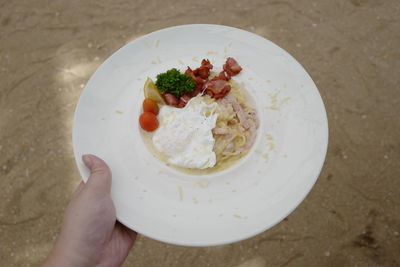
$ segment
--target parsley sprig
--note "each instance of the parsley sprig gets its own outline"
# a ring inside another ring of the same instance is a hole
[[[196,84],[190,77],[189,75],[180,73],[175,67],[165,72],[157,75],[156,85],[159,90],[164,93],[170,93],[179,98],[183,94],[192,92]]]

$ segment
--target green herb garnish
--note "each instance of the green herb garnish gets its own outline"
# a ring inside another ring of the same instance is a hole
[[[164,93],[170,93],[179,98],[183,94],[192,92],[196,84],[190,77],[190,76],[186,74],[182,74],[175,68],[173,68],[164,73],[161,73],[157,75],[156,85],[159,90]]]

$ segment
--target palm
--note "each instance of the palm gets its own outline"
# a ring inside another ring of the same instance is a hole
[[[122,264],[124,260],[127,256],[132,246],[135,239],[135,233],[129,230],[124,226],[118,222],[116,222],[110,239],[104,251],[101,256],[100,260],[100,264],[106,266],[118,266]]]

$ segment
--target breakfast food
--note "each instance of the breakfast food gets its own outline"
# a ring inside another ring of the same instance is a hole
[[[144,92],[146,97],[143,103],[143,112],[139,119],[144,139],[155,156],[170,165],[185,171],[200,173],[205,170],[209,172],[225,169],[247,153],[253,144],[256,137],[258,125],[258,117],[245,92],[243,86],[233,81],[232,77],[240,73],[243,69],[234,58],[228,58],[218,74],[211,71],[214,67],[209,60],[203,59],[200,67],[193,70],[189,66],[184,74],[176,69],[172,69],[158,75],[155,84],[150,78],[146,81]]]
[[[164,153],[169,159],[168,162],[174,165],[190,168],[202,169],[212,167],[216,164],[216,154],[213,152],[214,142],[212,131],[215,128],[218,115],[215,111],[218,105],[215,102],[208,104],[203,101],[202,96],[198,95],[190,100],[185,107],[181,109],[170,106],[166,106],[162,107],[159,117],[161,122],[159,128],[155,132],[152,138],[153,143],[157,150]]]

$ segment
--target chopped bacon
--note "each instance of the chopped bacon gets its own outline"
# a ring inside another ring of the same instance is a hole
[[[207,79],[209,76],[210,74],[210,70],[214,67],[213,66],[208,59],[203,59],[201,63],[201,66],[193,71],[195,76],[203,79]]]
[[[163,95],[164,99],[168,105],[175,106],[177,106],[179,103],[179,99],[173,95],[169,93],[166,93]]]
[[[185,74],[189,75],[196,83],[195,87],[194,88],[192,93],[190,93],[190,96],[193,97],[197,95],[202,91],[203,87],[205,81],[200,77],[197,77],[194,72],[189,66],[185,72]]]
[[[192,97],[190,94],[185,94],[181,96],[179,100],[179,102],[177,106],[178,108],[182,108],[186,106],[186,105]]]
[[[229,91],[230,91],[231,87],[227,82],[228,81],[223,80],[215,79],[217,80],[212,79],[214,80],[210,80],[205,83],[203,88],[207,94],[216,99],[224,97]]]
[[[222,92],[222,91],[228,87],[231,87],[226,81],[222,80],[210,80],[205,83],[203,88],[206,90],[211,90],[213,94],[218,94]]]
[[[225,71],[221,71],[218,76],[217,76],[212,79],[218,79],[228,81],[231,79],[230,75],[226,73],[228,72]]]
[[[204,83],[203,79],[204,80],[208,78],[210,74],[210,70],[214,67],[213,66],[208,59],[203,59],[200,67],[194,70],[192,70],[189,66],[185,72],[185,74],[190,75],[192,79],[196,82],[196,84]]]
[[[183,95],[179,98],[169,93],[167,93],[163,95],[163,96],[165,100],[168,105],[173,106],[177,108],[181,108],[185,107],[187,103],[193,97],[188,94]]]
[[[203,88],[206,90],[210,90],[215,94],[219,94],[226,86],[230,86],[226,81],[217,79],[215,80],[210,80],[205,83]]]
[[[202,90],[204,85],[204,83],[200,83],[202,84],[196,84],[195,88],[193,90],[189,95],[190,97],[194,97],[198,95]]]
[[[180,99],[181,100],[186,103],[190,101],[189,100],[193,97],[187,94],[185,94],[181,96]]]
[[[242,69],[240,65],[238,64],[236,60],[230,57],[226,60],[226,62],[223,66],[223,68],[228,75],[233,76],[234,76],[239,73]]]
[[[194,71],[193,71],[189,66],[185,72],[185,74],[189,75],[192,79],[193,80],[195,81],[197,85],[199,84],[203,84],[204,82],[202,78],[195,75]]]
[[[203,59],[201,63],[201,67],[211,69],[213,68],[213,66],[208,59]]]
[[[213,69],[213,66],[208,59],[203,59],[200,67],[193,70],[188,66],[185,74],[189,75],[190,77],[196,84],[192,92],[187,94],[183,95],[180,99],[171,94],[164,94],[164,98],[167,104],[180,108],[184,107],[191,98],[196,96],[200,93],[206,93],[211,97],[215,99],[221,99],[225,97],[230,91],[231,87],[228,82],[231,78],[231,76],[237,75],[242,69],[235,59],[229,57],[223,66],[223,70],[219,74],[213,78],[209,80],[210,70]]]
[[[230,91],[231,87],[229,85],[229,87],[224,89],[221,93],[217,94],[214,94],[212,97],[215,99],[219,99],[225,97]]]
[[[175,106],[178,108],[182,108],[186,106],[187,102],[186,102],[181,99],[180,99],[178,104]]]

